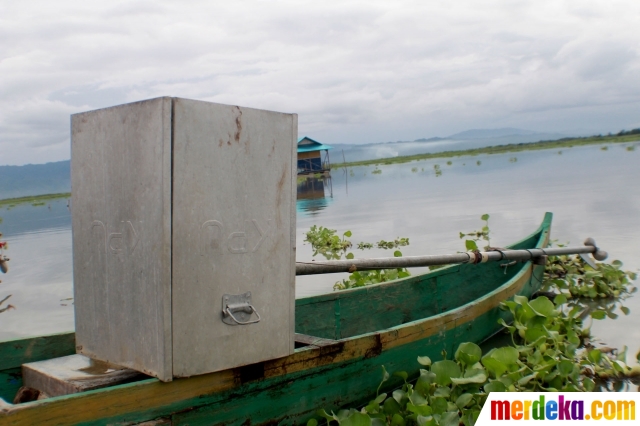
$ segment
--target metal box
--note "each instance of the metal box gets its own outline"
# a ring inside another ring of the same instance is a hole
[[[72,221],[76,338],[77,352],[102,361],[117,364],[152,375],[164,381],[250,364],[291,354],[294,348],[295,218],[297,115],[176,98],[165,97],[72,115]]]

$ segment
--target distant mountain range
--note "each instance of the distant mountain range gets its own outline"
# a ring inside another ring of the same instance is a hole
[[[70,160],[62,161],[43,164],[31,164],[20,166],[0,166],[0,199],[56,193],[71,192],[70,165]]]
[[[557,133],[542,133],[533,131],[514,128],[500,128],[498,129],[473,129],[457,133],[446,138],[449,139],[460,139],[464,140],[473,139],[502,138],[507,137],[530,136],[536,138],[541,136],[552,135],[556,138],[567,136]]]
[[[558,139],[568,136],[557,133],[542,133],[514,128],[500,128],[498,129],[472,129],[444,137],[423,138],[412,141],[404,141],[381,143],[359,144],[332,144],[334,150],[340,152],[335,154],[340,158],[343,154],[346,161],[356,161],[375,158],[393,157],[399,155],[411,155],[419,153],[475,148],[493,145],[500,145],[514,143],[524,143]],[[70,160],[41,164],[32,164],[21,166],[0,166],[0,199],[55,193],[71,192],[70,171]]]
[[[499,128],[497,129],[472,129],[450,135],[443,137],[435,137],[415,139],[411,141],[407,140],[403,140],[384,142],[376,142],[364,144],[330,144],[333,146],[361,146],[387,144],[391,144],[413,142],[437,142],[450,140],[461,141],[470,141],[474,140],[481,141],[495,141],[495,144],[537,142],[543,140],[555,140],[569,136],[576,136],[557,133],[538,132],[515,128]]]

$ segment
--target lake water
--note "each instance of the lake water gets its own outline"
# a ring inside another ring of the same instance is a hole
[[[464,242],[459,239],[459,232],[478,230],[482,225],[480,215],[490,213],[491,243],[495,246],[504,246],[530,233],[537,228],[545,211],[554,212],[552,238],[579,246],[587,236],[595,238],[599,246],[610,252],[609,260],[621,259],[627,270],[639,270],[640,260],[633,254],[640,246],[640,143],[609,145],[606,151],[599,146],[468,157],[431,160],[400,164],[377,166],[381,173],[373,173],[375,166],[354,167],[348,170],[334,169],[331,179],[300,182],[299,187],[297,230],[297,258],[304,261],[312,260],[310,247],[304,243],[304,232],[314,224],[353,233],[352,242],[374,242],[408,236],[411,244],[401,249],[404,255],[444,254],[464,250]],[[10,272],[0,276],[0,300],[11,293],[9,302],[17,308],[0,314],[0,340],[73,330],[72,277],[71,223],[67,200],[55,200],[44,206],[19,205],[10,209],[1,208],[3,239],[9,241]],[[595,322],[592,331],[610,346],[629,346],[630,358],[634,358],[640,347],[640,296],[623,302],[631,311],[630,315]],[[297,298],[332,291],[333,283],[346,275],[331,275],[298,277],[296,284]],[[391,252],[375,249],[364,252],[355,251],[356,257],[391,256]]]

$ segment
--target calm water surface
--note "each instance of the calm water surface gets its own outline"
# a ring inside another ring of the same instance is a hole
[[[610,253],[610,259],[621,259],[628,270],[639,270],[640,262],[635,254],[640,242],[640,145],[636,144],[610,145],[606,151],[599,146],[498,155],[453,158],[450,165],[443,159],[379,166],[380,173],[373,174],[374,166],[334,170],[330,180],[299,183],[297,231],[297,260],[312,260],[312,253],[302,234],[314,224],[345,231],[351,229],[353,243],[409,236],[411,245],[402,249],[404,255],[442,254],[464,250],[464,243],[459,238],[459,231],[472,231],[481,227],[480,215],[490,213],[491,245],[504,246],[536,230],[546,211],[554,212],[552,238],[578,246],[586,236],[594,237],[600,246]],[[20,205],[10,209],[0,209],[0,215],[4,220],[0,227],[10,246],[6,253],[11,259],[9,273],[0,277],[0,299],[12,293],[10,301],[17,309],[0,314],[0,340],[73,330],[72,280],[71,222],[66,200],[58,200],[43,206]],[[640,350],[640,298],[635,297],[623,302],[631,311],[630,315],[596,322],[592,331],[610,346],[629,347],[630,359]],[[296,284],[297,298],[332,291],[333,283],[346,275],[334,275],[298,277]],[[371,250],[363,253],[356,250],[356,256],[391,256],[390,252]],[[435,165],[440,167],[441,174],[436,176]],[[636,150],[627,150],[628,146],[637,146]]]

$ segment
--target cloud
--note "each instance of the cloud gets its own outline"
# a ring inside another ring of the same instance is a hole
[[[68,158],[69,114],[164,95],[183,97],[298,113],[301,134],[309,134],[328,143],[351,142],[360,143],[446,135],[471,128],[520,127],[543,131],[611,131],[640,125],[640,118],[632,111],[640,105],[640,32],[640,3],[631,1],[462,1],[352,1],[328,2],[272,1],[217,2],[193,1],[187,5],[169,1],[96,3],[63,0],[55,2],[4,3],[0,20],[0,165],[52,161]]]

